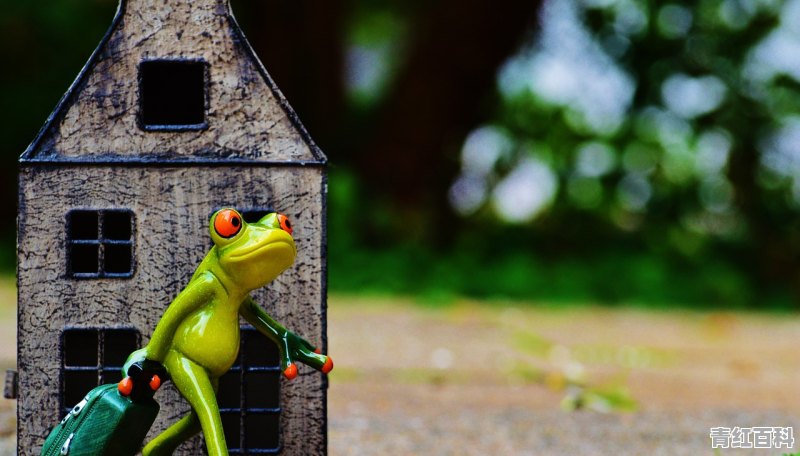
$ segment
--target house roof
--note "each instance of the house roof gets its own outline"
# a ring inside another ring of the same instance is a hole
[[[327,158],[316,145],[253,51],[235,20],[226,0],[120,0],[118,11],[109,30],[31,144],[19,159],[22,164],[48,164],[71,163],[94,164],[222,164],[226,163],[323,165]],[[205,62],[205,123],[199,128],[150,128],[143,126],[140,111],[139,69],[142,62],[153,60]]]

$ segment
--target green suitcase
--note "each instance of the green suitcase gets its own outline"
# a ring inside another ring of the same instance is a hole
[[[152,379],[152,375],[144,373],[140,366],[134,365],[129,371],[127,397],[119,392],[125,389],[115,384],[107,384],[96,387],[87,394],[50,433],[43,446],[41,456],[91,456],[101,455],[114,456],[122,456],[135,455],[141,448],[144,439],[154,421],[160,407],[152,397],[161,382],[153,388],[147,379]]]

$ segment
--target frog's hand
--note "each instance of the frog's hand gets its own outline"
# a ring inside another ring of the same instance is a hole
[[[333,362],[331,358],[322,354],[308,341],[287,330],[273,319],[248,296],[240,308],[241,315],[252,325],[278,345],[281,361],[281,367],[286,378],[291,379],[296,378],[298,371],[295,362],[299,361],[327,374],[333,369]]]
[[[143,363],[147,357],[147,347],[145,347],[132,352],[129,356],[125,362],[122,369],[121,373],[123,378],[126,377],[130,367],[135,363]]]
[[[286,342],[283,346],[283,353],[281,353],[281,363],[284,375],[289,379],[295,378],[297,374],[297,368],[293,361],[300,361],[326,374],[330,372],[334,367],[332,359],[328,356],[321,354],[320,350],[315,348],[306,340],[287,330],[285,337]]]

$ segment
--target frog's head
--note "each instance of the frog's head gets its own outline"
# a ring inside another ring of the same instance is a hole
[[[256,223],[247,223],[237,210],[230,208],[224,208],[214,213],[211,218],[209,230],[217,252],[218,264],[229,278],[242,288],[252,290],[262,287],[271,281],[292,264],[296,255],[296,247],[291,235],[292,227],[287,217],[277,213],[267,214]]]

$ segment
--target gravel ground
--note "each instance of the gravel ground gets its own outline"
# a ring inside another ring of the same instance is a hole
[[[395,300],[335,297],[330,301],[330,351],[337,364],[330,381],[330,453],[336,455],[486,455],[651,455],[782,455],[790,449],[726,449],[713,452],[709,435],[710,427],[791,426],[800,433],[800,399],[796,379],[800,369],[800,352],[793,341],[800,335],[800,317],[735,313],[663,312],[585,307],[563,309],[498,303],[463,302],[437,310]],[[572,391],[624,391],[635,404],[635,411],[624,412],[602,403],[575,412],[562,411],[561,402]],[[612,411],[603,414],[590,408]]]
[[[13,369],[16,365],[16,292],[13,277],[0,277],[0,375],[3,382],[6,369]],[[16,401],[0,398],[0,456],[8,456],[16,454]]]
[[[464,301],[436,309],[397,299],[332,296],[329,305],[330,352],[336,361],[329,394],[329,447],[331,455],[564,455],[781,455],[800,450],[800,441],[793,449],[711,450],[709,427],[791,426],[800,434],[800,394],[795,380],[800,370],[800,352],[792,342],[800,335],[800,316],[735,313],[667,312],[587,307],[556,308],[500,302],[482,303]],[[8,284],[0,284],[0,368],[14,366],[15,329],[13,304],[13,293],[7,296]],[[0,456],[14,455],[14,401],[0,400]],[[578,398],[585,406],[576,411],[565,411],[565,397]]]
[[[341,416],[332,416],[330,428],[331,454],[356,455],[581,455],[713,455],[708,434],[709,428],[723,424],[779,424],[797,426],[798,422],[781,413],[717,411],[697,413],[671,412],[641,412],[629,415],[586,413],[569,413],[512,407],[503,409],[451,407],[436,413],[421,413],[415,410],[410,417],[400,412],[402,406],[388,413],[376,414],[370,410],[352,411]],[[724,455],[780,455],[789,450],[738,450],[720,450]]]

